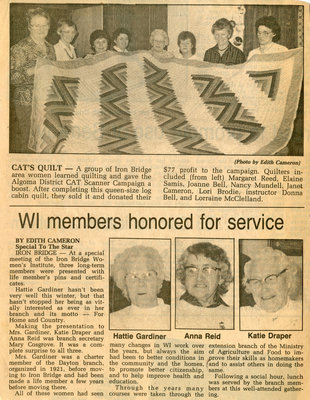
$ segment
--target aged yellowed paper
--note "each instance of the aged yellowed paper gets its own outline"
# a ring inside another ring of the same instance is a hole
[[[1,310],[1,400],[33,399],[148,399],[160,398],[277,399],[309,399],[309,250],[309,134],[308,129],[309,79],[308,69],[309,5],[304,2],[257,1],[135,2],[1,2],[1,119],[2,123],[1,170],[2,243]]]

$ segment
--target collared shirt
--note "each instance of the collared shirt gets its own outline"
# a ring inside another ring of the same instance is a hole
[[[257,54],[268,54],[284,52],[288,50],[285,46],[279,45],[278,43],[272,42],[268,47],[261,49],[263,48],[259,47],[250,51],[248,57],[248,59]]]
[[[112,50],[116,52],[125,53],[129,52],[128,51],[126,48],[124,51],[119,48],[119,47],[115,45]]]
[[[74,46],[73,47],[70,43],[68,48],[65,43],[63,43],[60,39],[59,41],[56,45],[55,43],[54,47],[56,55],[56,60],[59,61],[66,61],[76,59],[76,54]]]
[[[217,292],[214,297],[214,302],[209,306],[204,306],[199,302],[197,298],[193,296],[186,291],[180,298],[180,300],[183,300],[187,302],[192,305],[196,306],[209,308],[213,308],[217,307],[221,305],[228,307],[229,307],[223,300],[219,295]]]
[[[111,50],[107,50],[101,53],[90,53],[86,54],[83,58],[88,59],[94,57],[98,57],[104,55],[109,55],[113,54],[113,51]]]
[[[204,307],[200,305],[194,305],[183,299],[181,299],[176,302],[176,328],[191,329],[233,329],[234,322],[233,315],[233,308],[228,306],[223,302],[224,304],[219,303],[218,305],[213,305],[208,307]]]
[[[224,53],[221,55],[219,52],[218,45],[215,46],[211,48],[206,51],[204,57],[204,61],[210,62],[213,63],[219,63],[227,65],[233,65],[243,63],[245,62],[245,56],[243,52],[241,50],[234,46],[229,42],[228,46]]]
[[[32,95],[34,79],[34,75],[28,75],[27,70],[35,66],[38,58],[46,58],[52,60],[56,60],[54,48],[51,44],[46,41],[45,42],[46,53],[41,47],[36,44],[30,36],[20,41],[11,48],[11,76],[10,74],[11,84],[15,86],[14,101],[22,105],[32,105]]]

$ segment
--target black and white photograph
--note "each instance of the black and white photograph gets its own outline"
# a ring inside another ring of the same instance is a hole
[[[300,156],[304,154],[303,71],[304,23],[304,7],[300,5],[243,5],[109,4],[90,4],[12,3],[10,7],[10,153],[41,153],[132,155],[150,154],[165,155],[257,155]]]
[[[170,330],[171,279],[170,278],[170,247],[171,243],[169,239],[114,239],[110,238],[110,329],[133,330]]]
[[[234,309],[233,288],[234,274],[233,239],[221,239],[189,238],[185,239],[177,238],[176,241],[176,322],[175,327],[178,329],[210,329],[214,330],[230,329],[234,329]]]
[[[302,330],[302,297],[303,245],[303,241],[294,239],[292,240],[268,240],[259,239],[255,240],[241,240],[239,257],[240,263],[240,330]]]

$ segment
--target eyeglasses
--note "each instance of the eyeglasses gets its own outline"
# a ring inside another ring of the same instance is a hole
[[[140,281],[141,280],[148,281],[146,282],[154,280],[157,276],[157,272],[153,270],[151,270],[144,273],[139,274],[137,273],[128,273],[125,277],[128,281],[132,283],[136,283]]]
[[[229,34],[228,32],[224,32],[220,33],[216,32],[214,34],[215,37],[221,38],[225,38],[230,35]]]
[[[76,34],[76,30],[74,29],[75,30],[71,29],[73,30],[70,29],[66,29],[68,30],[63,29],[62,31],[61,29],[61,33],[66,34]]]
[[[45,24],[43,25],[30,25],[31,27],[36,29],[45,28],[43,29],[48,28],[49,28],[49,24]]]
[[[274,33],[271,31],[267,32],[269,31],[257,31],[257,35],[260,36],[269,36],[269,35]]]
[[[185,266],[185,273],[189,276],[194,277],[198,276],[200,270],[204,277],[205,276],[215,275],[217,271],[221,269],[222,268],[206,266],[200,269],[196,267],[192,266]]]
[[[288,270],[286,268],[279,273],[277,274],[273,274],[269,275],[263,279],[249,279],[245,282],[250,286],[250,288],[254,290],[259,289],[262,285],[263,281],[267,286],[271,287],[277,284],[279,276],[280,276]]]

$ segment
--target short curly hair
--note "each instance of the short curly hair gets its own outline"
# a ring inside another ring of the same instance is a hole
[[[298,268],[298,265],[292,260],[284,253],[278,249],[274,249],[270,247],[265,247],[257,252],[250,260],[245,263],[244,268],[244,274],[242,279],[242,283],[247,293],[251,293],[251,292],[248,286],[248,280],[250,276],[249,272],[253,268],[268,264],[280,266],[282,270],[286,269],[286,274],[288,281],[288,286],[289,290],[288,294],[291,299],[297,299],[300,295],[301,289],[300,287],[301,285]]]
[[[26,19],[29,27],[31,24],[32,17],[39,16],[46,18],[48,22],[49,25],[50,23],[50,17],[48,13],[43,9],[39,7],[35,8],[29,9],[28,10],[26,14]]]
[[[187,39],[190,39],[191,43],[193,47],[192,47],[191,51],[193,55],[196,53],[196,39],[193,33],[189,31],[182,31],[178,36],[177,43],[179,47],[180,45],[181,40],[183,41]]]
[[[167,32],[162,29],[156,29],[152,31],[150,35],[150,43],[152,47],[153,45],[154,36],[157,34],[161,34],[165,42],[165,47],[169,45],[169,38]]]
[[[259,26],[265,26],[270,29],[271,29],[275,36],[272,38],[273,42],[277,42],[280,40],[281,36],[281,29],[279,24],[276,19],[272,16],[263,16],[257,20],[255,24],[256,32],[257,34]]]
[[[229,33],[230,38],[231,38],[233,34],[233,26],[231,22],[225,18],[222,18],[218,20],[212,25],[211,31],[213,35],[214,34],[216,30],[221,30],[226,28]]]
[[[189,255],[194,255],[196,256],[201,255],[212,260],[216,262],[220,268],[220,278],[223,282],[218,285],[217,293],[221,295],[227,292],[230,284],[233,280],[231,269],[231,265],[225,251],[221,248],[209,242],[200,242],[190,246],[184,251],[179,260],[176,272],[177,277],[184,286],[185,280],[185,269],[187,261]]]
[[[76,32],[77,32],[77,27],[75,23],[72,20],[64,18],[62,18],[58,20],[57,25],[57,32],[58,36],[59,34],[65,26],[74,27]]]
[[[126,34],[128,38],[128,42],[130,42],[131,38],[131,33],[126,29],[122,27],[121,27],[117,29],[113,32],[112,37],[112,41],[115,42],[115,41],[121,33],[122,34]]]
[[[90,44],[93,51],[94,49],[94,44],[95,40],[100,39],[98,38],[103,38],[107,40],[109,47],[110,40],[109,36],[107,32],[103,30],[94,30],[90,35]]]
[[[112,265],[111,266],[111,275],[114,281],[125,297],[130,300],[128,294],[127,286],[125,279],[127,272],[127,261],[132,258],[143,257],[151,261],[157,272],[158,292],[160,291],[162,284],[164,280],[164,263],[162,258],[157,250],[151,247],[143,246],[139,245],[128,248],[121,253],[116,256]]]

